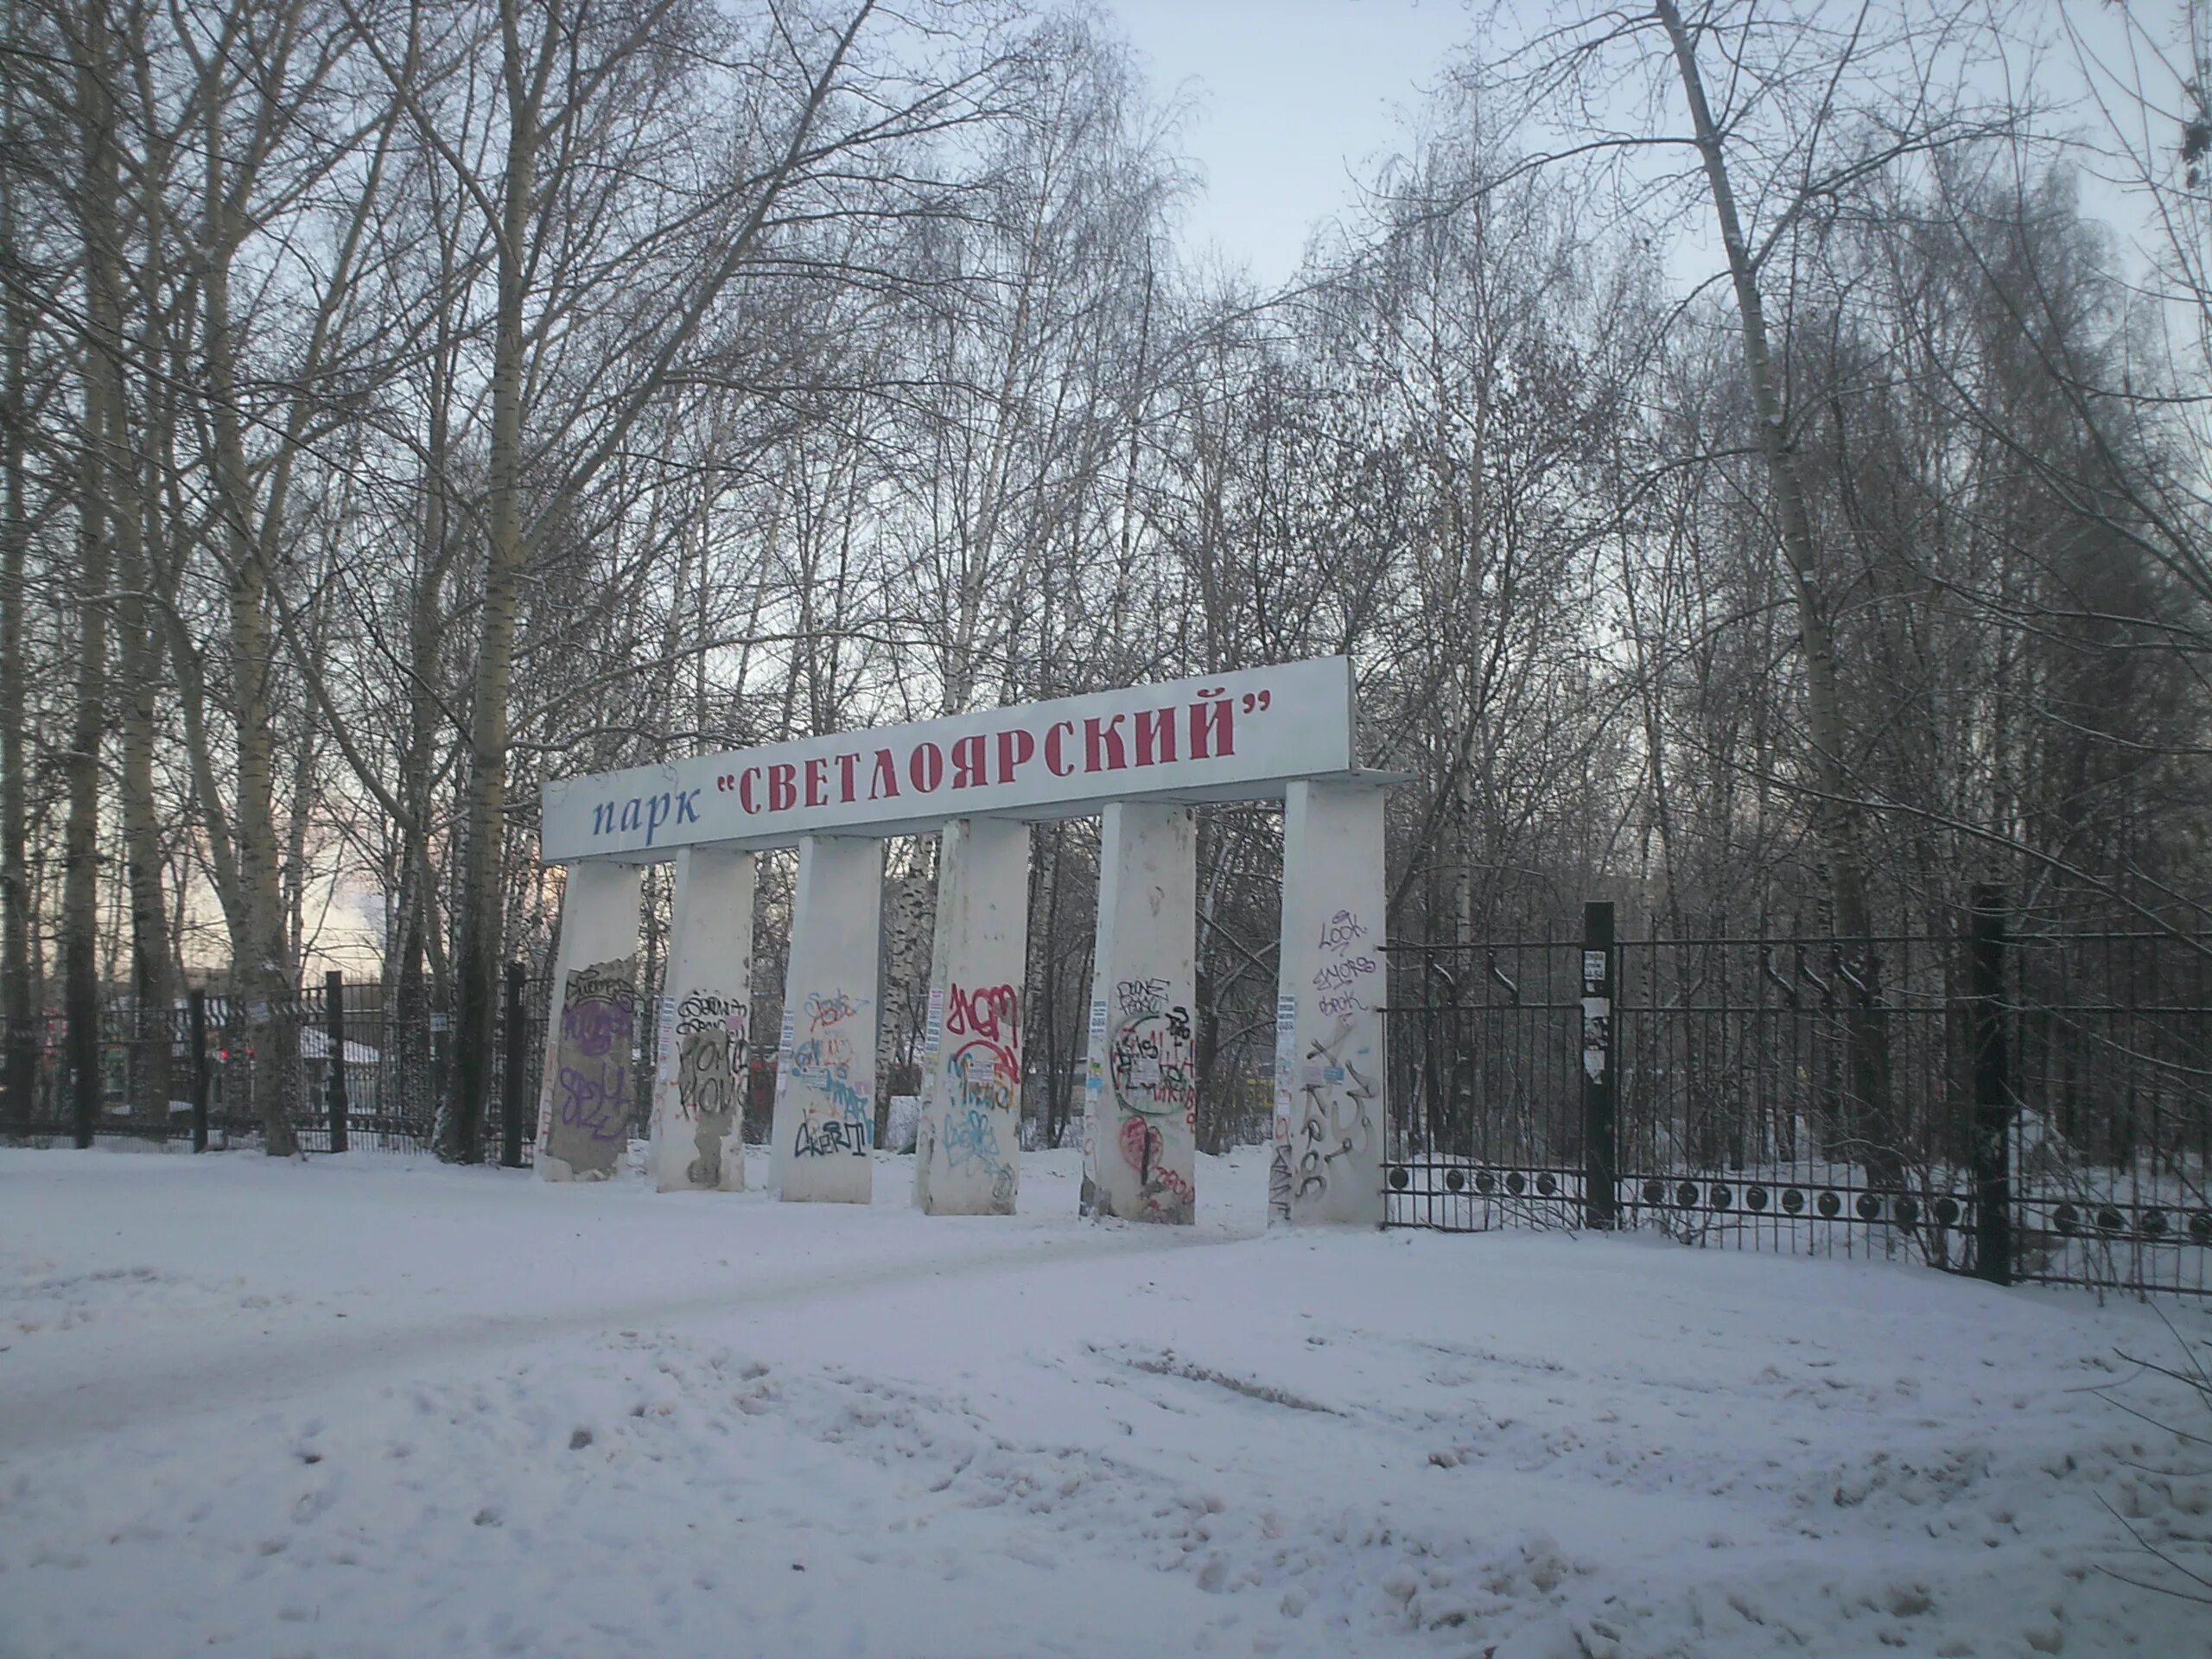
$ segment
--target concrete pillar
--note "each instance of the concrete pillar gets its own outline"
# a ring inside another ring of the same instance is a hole
[[[1271,1220],[1381,1225],[1386,1126],[1383,1006],[1387,976],[1381,950],[1384,925],[1384,791],[1377,785],[1302,781],[1289,785],[1285,804],[1285,849],[1277,1031],[1274,1126],[1269,1198]]]
[[[638,1031],[636,982],[641,884],[639,867],[602,861],[583,861],[568,867],[544,1051],[536,1167],[542,1179],[603,1179],[622,1171],[633,1103],[632,1055]]]
[[[1025,982],[1030,825],[1017,821],[955,819],[944,829],[921,1090],[923,1104],[916,1147],[915,1204],[929,1214],[1013,1214],[1016,1204],[1024,1049],[1021,995]]]
[[[872,1154],[883,844],[875,838],[807,836],[801,839],[780,1039],[772,1130],[774,1170],[781,1199],[868,1203],[872,1196]]]
[[[1108,805],[1103,814],[1098,918],[1085,1085],[1082,1211],[1088,1215],[1184,1224],[1194,1220],[1196,1048],[1191,1011],[1195,1003],[1196,827],[1189,807],[1122,803]]]
[[[755,874],[752,852],[685,847],[676,855],[671,931],[658,1023],[650,1163],[658,1191],[741,1191],[744,1188],[743,1103],[747,1079],[749,988]]]

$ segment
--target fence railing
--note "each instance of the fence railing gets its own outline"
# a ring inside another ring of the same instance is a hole
[[[302,1151],[428,1150],[452,1075],[452,1020],[423,989],[347,980],[337,971],[264,1005],[219,992],[194,991],[168,1007],[143,1007],[126,999],[111,999],[102,1007],[98,1109],[82,1113],[71,1066],[66,1019],[56,1010],[43,1018],[33,1039],[38,1063],[29,1101],[0,1098],[0,1133],[19,1139],[68,1140],[85,1146],[101,1137],[190,1141],[199,1149],[259,1141],[267,1126],[255,1103],[255,1069],[285,1106],[285,1119]],[[516,1166],[532,1160],[548,982],[510,963],[499,1007],[491,1094],[483,1134],[486,1156]]]
[[[1980,1275],[2212,1294],[2212,938],[2156,931],[2055,933],[2012,925],[1993,891],[1961,910],[1958,931],[1851,941],[1802,937],[1616,940],[1610,906],[1592,905],[1584,938],[1394,950],[1389,1016],[1393,1124],[1385,1208],[1393,1224],[1459,1230],[1512,1225],[1649,1226],[1694,1243],[1802,1253],[1904,1255]]]

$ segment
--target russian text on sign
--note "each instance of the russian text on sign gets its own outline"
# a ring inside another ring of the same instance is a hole
[[[938,824],[948,816],[1049,817],[1082,815],[1111,798],[1231,799],[1276,796],[1290,779],[1347,773],[1354,768],[1353,683],[1349,659],[1334,657],[975,713],[857,734],[832,735],[547,784],[544,791],[541,855],[548,863],[607,856],[654,860],[687,844],[779,846],[806,834],[888,834]]]

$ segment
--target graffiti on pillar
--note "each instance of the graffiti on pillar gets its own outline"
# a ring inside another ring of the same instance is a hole
[[[818,1117],[810,1114],[800,1120],[794,1139],[793,1154],[802,1157],[826,1156],[845,1154],[865,1155],[870,1145],[869,1124],[851,1114],[836,1118]]]
[[[851,1036],[842,1027],[867,1005],[840,989],[825,994],[810,993],[804,1002],[808,1034],[791,1046],[787,1061],[793,1086],[804,1091],[792,1148],[795,1156],[867,1155],[874,1141],[870,1090],[855,1079],[860,1063]]]
[[[1371,1041],[1373,992],[1381,967],[1368,927],[1357,912],[1340,908],[1322,925],[1315,942],[1319,959],[1310,982],[1319,1014],[1333,1024],[1301,1057],[1295,1052],[1296,998],[1282,997],[1278,1008],[1276,1166],[1271,1169],[1270,1205],[1281,1215],[1292,1199],[1312,1200],[1328,1192],[1336,1160],[1361,1158],[1373,1151],[1377,1132],[1371,1108],[1378,1095]]]
[[[1370,932],[1354,911],[1339,909],[1323,926],[1317,944],[1324,957],[1311,982],[1318,996],[1319,1012],[1325,1017],[1349,1016],[1371,1007],[1363,994],[1371,988],[1371,977],[1379,972],[1379,963],[1371,947],[1357,945]]]
[[[580,1175],[609,1175],[616,1172],[628,1141],[632,1054],[637,1016],[634,958],[619,958],[570,969],[566,977],[551,1085],[546,1151]]]
[[[1273,1145],[1269,1173],[1268,1206],[1271,1221],[1289,1221],[1291,1213],[1293,1179],[1292,1121],[1298,998],[1285,994],[1278,996],[1277,1009]]]
[[[850,1039],[841,1033],[803,1039],[793,1045],[790,1059],[796,1076],[809,1077],[829,1072],[849,1076],[855,1051]]]
[[[1292,1146],[1288,1115],[1279,1113],[1274,1116],[1272,1154],[1270,1161],[1268,1192],[1268,1206],[1270,1221],[1287,1221],[1290,1217],[1294,1185]]]
[[[1118,1140],[1122,1160],[1138,1176],[1137,1197],[1140,1213],[1144,1219],[1178,1224],[1190,1223],[1195,1213],[1195,1191],[1190,1180],[1173,1167],[1169,1160],[1167,1144],[1160,1125],[1134,1113],[1122,1118]]]
[[[947,989],[944,1019],[944,1112],[932,1139],[932,1148],[942,1147],[946,1171],[991,1182],[993,1211],[1012,1213],[1015,1183],[1014,1161],[1000,1135],[1002,1128],[1010,1135],[1018,1116],[1022,1079],[1020,993],[1014,986],[965,987],[955,983]]]
[[[1196,1090],[1195,1046],[1187,1007],[1172,1001],[1167,981],[1150,977],[1122,980],[1115,986],[1116,1020],[1107,1051],[1106,1071],[1117,1106],[1116,1141],[1122,1160],[1136,1173],[1139,1214],[1144,1218],[1181,1224],[1193,1218],[1196,1193],[1185,1170],[1194,1155]]]
[[[966,988],[956,984],[951,987],[946,1007],[944,1031],[952,1036],[969,1036],[993,1043],[1003,1043],[1010,1050],[1017,1048],[1020,1041],[1020,999],[1018,991],[1011,984]]]
[[[1357,1022],[1348,1017],[1339,1018],[1332,1034],[1310,1045],[1301,1067],[1302,1118],[1297,1136],[1294,1195],[1300,1200],[1313,1198],[1329,1190],[1332,1164],[1340,1158],[1361,1159],[1375,1149],[1376,1126],[1370,1108],[1378,1096],[1370,1061],[1372,1050],[1364,1046],[1351,1049]]]
[[[995,1127],[987,1111],[970,1108],[947,1113],[943,1140],[948,1169],[959,1171],[980,1167],[994,1173],[1002,1164],[1003,1157]]]
[[[737,1000],[709,992],[695,992],[680,998],[675,1008],[674,1031],[677,1071],[677,1090],[680,1112],[694,1127],[696,1157],[687,1169],[687,1180],[695,1187],[713,1188],[721,1185],[723,1146],[737,1132],[747,1051],[747,1008]]]
[[[1079,1197],[1079,1213],[1086,1217],[1097,1213],[1101,1174],[1097,1163],[1097,1131],[1104,1087],[1103,1054],[1109,1025],[1109,1002],[1102,999],[1093,999],[1090,1012],[1088,1051],[1086,1058],[1082,1142],[1082,1179]]]
[[[1171,1005],[1170,987],[1164,978],[1145,977],[1118,982],[1116,988],[1116,1001],[1124,1019],[1144,1014],[1164,1014]]]
[[[810,1031],[817,1031],[839,1024],[853,1016],[858,1010],[852,998],[841,989],[825,995],[810,992],[805,1001],[805,1010]]]
[[[1108,1052],[1109,1079],[1125,1109],[1149,1118],[1179,1117],[1187,1130],[1195,1130],[1196,1073],[1194,1047],[1189,1015],[1185,1007],[1163,1005],[1132,1014],[1126,1003]]]

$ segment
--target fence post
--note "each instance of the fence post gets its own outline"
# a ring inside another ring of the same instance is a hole
[[[204,990],[194,989],[188,993],[188,1029],[193,1067],[191,1116],[193,1150],[197,1154],[208,1149],[210,1079],[208,1071],[206,996]]]
[[[333,968],[326,973],[325,998],[326,1033],[327,1050],[327,1096],[330,1152],[341,1154],[348,1151],[347,1131],[349,1105],[346,1074],[342,971]]]
[[[1618,1135],[1616,1093],[1618,1032],[1614,1014],[1618,962],[1613,904],[1609,901],[1588,901],[1586,906],[1581,975],[1585,1225],[1594,1230],[1611,1229],[1617,1223]]]
[[[1973,890],[1969,973],[1974,1052],[1974,1094],[1972,1166],[1975,1199],[1976,1276],[1998,1285],[2011,1285],[2013,1277],[2010,1154],[2011,1095],[2006,1054],[2005,964],[2006,944],[2004,889],[1993,884],[1977,884]]]
[[[528,1038],[524,1008],[524,969],[518,961],[506,963],[501,1104],[502,1120],[501,1164],[508,1167],[522,1167],[522,1130]]]

